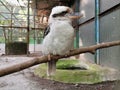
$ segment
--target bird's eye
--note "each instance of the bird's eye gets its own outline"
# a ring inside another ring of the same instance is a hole
[[[61,12],[61,14],[67,14],[68,12],[69,11],[65,11]]]
[[[55,18],[56,16],[57,18],[57,14],[56,14],[51,15]]]
[[[54,14],[52,15],[54,18],[58,16],[58,14]]]

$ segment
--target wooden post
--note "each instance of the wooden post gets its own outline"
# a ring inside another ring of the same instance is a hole
[[[28,6],[27,19],[27,55],[29,55],[29,39],[30,27],[30,23],[29,14],[30,10],[29,12],[30,4],[30,0],[28,0]]]

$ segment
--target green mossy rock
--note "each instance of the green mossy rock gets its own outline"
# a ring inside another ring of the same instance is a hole
[[[90,68],[86,70],[78,68],[79,69],[67,69],[70,67],[76,67],[76,66],[78,67],[81,62],[78,60],[68,60],[64,59],[66,60],[59,60],[57,63],[57,67],[56,74],[53,76],[49,77],[49,79],[61,82],[68,83],[85,83],[90,84],[97,83],[103,81],[107,74],[110,74],[111,71],[112,70],[108,68],[104,68],[98,65],[87,62],[87,64],[88,64]],[[48,79],[46,78],[48,78],[46,74],[47,68],[47,64],[41,64],[37,69],[36,67],[35,74],[38,75],[40,77]]]

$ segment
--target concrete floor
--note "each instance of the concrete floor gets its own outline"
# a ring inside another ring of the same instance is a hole
[[[28,69],[27,69],[13,74],[1,77],[0,78],[0,90],[48,90],[46,89],[41,88],[41,87],[38,82],[35,82],[37,81],[30,78],[34,76],[33,72],[35,67],[33,67]],[[17,63],[18,63],[32,59],[31,57],[13,57],[9,56],[11,57],[0,57],[0,68],[2,68],[8,66],[13,65]]]

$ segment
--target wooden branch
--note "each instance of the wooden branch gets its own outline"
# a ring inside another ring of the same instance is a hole
[[[63,58],[65,58],[76,55],[83,53],[90,53],[94,54],[97,49],[106,48],[114,46],[120,45],[120,40],[118,41],[109,42],[98,44],[100,45],[95,45],[87,47],[85,47],[73,50],[70,52],[64,55],[59,56],[55,55],[53,55],[51,56],[51,60],[57,60]],[[0,69],[0,77],[3,76],[10,74],[15,72],[20,71],[27,68],[31,67],[38,64],[45,63],[49,61],[47,56],[40,56],[42,57],[35,58],[25,62],[21,63],[11,66],[3,68]]]

